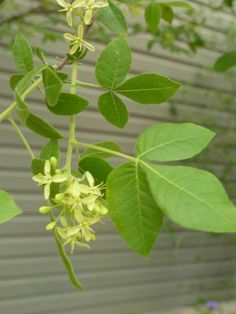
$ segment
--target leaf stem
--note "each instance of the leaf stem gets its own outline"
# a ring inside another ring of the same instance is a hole
[[[1,122],[5,119],[16,109],[17,105],[16,101],[12,103],[5,111],[0,114],[0,122]],[[42,77],[41,77],[35,81],[22,95],[22,99],[23,99],[29,95],[32,91],[40,85],[42,81]]]
[[[129,160],[133,162],[137,162],[137,158],[126,154],[122,153],[109,149],[105,148],[95,145],[81,142],[77,141],[73,142],[76,144],[77,144],[82,147],[91,148],[95,150],[104,152],[109,153],[113,155],[117,156],[121,158]]]
[[[14,120],[11,116],[9,117],[8,118],[8,119],[11,124],[15,129],[17,133],[21,139],[29,153],[32,159],[35,159],[35,156],[28,142],[23,134]]]
[[[81,86],[90,87],[98,89],[103,89],[103,87],[99,85],[91,83],[86,82],[82,82],[78,80],[76,80],[75,84],[77,84]]]
[[[75,115],[74,115],[70,117],[69,136],[68,142],[68,146],[66,160],[66,170],[68,174],[71,174],[71,164],[73,149],[73,147],[75,143]],[[72,94],[76,94],[76,88],[74,85],[77,79],[77,64],[75,63],[73,63],[72,67],[72,71],[71,84],[72,84],[71,88],[71,92]]]

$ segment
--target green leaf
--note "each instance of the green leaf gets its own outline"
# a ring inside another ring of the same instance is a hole
[[[36,158],[32,160],[31,168],[32,170],[33,175],[36,175],[40,173],[44,173],[44,170],[45,160],[40,159],[36,159]]]
[[[181,1],[168,1],[170,2],[166,2],[162,3],[172,7],[177,7],[182,8],[186,10],[194,10],[193,6],[192,6],[188,3]]]
[[[45,55],[42,49],[38,47],[36,47],[35,50],[35,52],[39,59],[46,65],[47,65],[47,63]]]
[[[67,73],[63,72],[57,72],[57,76],[62,80],[60,81],[64,81],[63,82],[67,80],[69,75]]]
[[[124,16],[122,12],[115,4],[110,1],[107,2],[109,2],[109,6],[105,7],[100,9],[100,19],[103,24],[110,30],[115,33],[120,34],[122,34],[127,33],[128,29],[126,21]]]
[[[95,156],[89,156],[81,159],[80,158],[79,167],[80,170],[83,174],[85,171],[89,171],[93,176],[95,178],[96,184],[105,183],[106,183],[107,179],[108,176],[113,169],[109,163],[105,160],[99,157]]]
[[[88,148],[81,154],[81,158],[83,158],[86,156],[96,156],[102,158],[109,158],[115,156],[110,152],[109,151],[107,152],[99,151],[94,148]],[[96,146],[101,147],[105,149],[111,150],[117,152],[122,152],[121,148],[115,143],[111,142],[100,142],[92,145]]]
[[[25,75],[18,74],[14,74],[10,77],[9,84],[10,86],[13,91],[14,91],[17,85],[24,76]]]
[[[232,51],[224,54],[219,58],[218,58],[216,62],[215,61],[214,69],[219,72],[223,72],[227,70],[236,65],[236,51]]]
[[[22,95],[33,81],[42,71],[44,68],[45,70],[46,65],[39,65],[39,66],[35,68],[31,71],[26,74],[19,82],[16,87],[16,88],[15,92],[19,94],[20,95]]]
[[[142,73],[144,74],[139,74],[129,79],[125,82],[115,91],[141,104],[159,104],[164,102],[171,98],[175,93],[177,89],[181,86],[181,84],[161,75],[152,73]]]
[[[19,117],[22,124],[25,124],[27,119],[30,112],[29,108],[25,101],[16,93],[15,95],[16,99],[17,107],[17,113]]]
[[[8,193],[3,190],[0,190],[0,223],[3,223],[13,218],[22,213],[22,209],[18,208],[14,201]]]
[[[117,1],[123,3],[128,4],[135,4],[141,2],[141,0],[119,0]]]
[[[54,70],[49,67],[47,67],[47,68],[43,70],[43,81],[46,97],[48,105],[53,107],[54,106],[55,106],[58,101],[62,87],[62,85],[63,85],[61,80],[55,72]]]
[[[126,124],[128,120],[128,113],[127,109],[125,105],[119,97],[112,92],[109,92],[104,94],[100,95],[98,102],[100,113],[104,116],[106,120],[118,127],[123,128]]]
[[[161,9],[160,5],[153,1],[146,7],[145,12],[145,19],[149,30],[154,34],[156,34],[157,31],[160,23],[161,17]]]
[[[14,61],[19,72],[24,74],[30,71],[34,68],[34,65],[32,51],[30,44],[28,42],[22,35],[18,34],[19,35],[16,35],[14,44],[12,49]]]
[[[102,86],[106,88],[111,89],[118,87],[122,83],[126,76],[129,70],[131,63],[131,51],[125,38],[123,37],[118,37],[109,44],[101,54],[97,62],[96,67],[96,76],[97,80]]]
[[[170,6],[163,4],[160,5],[161,9],[161,15],[162,19],[169,23],[170,24],[171,24],[174,18],[174,14],[173,10]]]
[[[26,126],[33,131],[38,134],[44,137],[48,138],[59,139],[63,137],[54,127],[44,120],[35,114],[29,113],[29,114],[26,120]]]
[[[58,102],[52,107],[48,106],[48,109],[52,112],[57,115],[73,115],[77,114],[81,112],[86,108],[88,104],[87,100],[79,96],[74,94],[66,93],[62,92],[59,97]]]
[[[236,232],[236,209],[227,196],[221,183],[215,176],[208,172],[202,170],[189,167],[175,166],[158,166],[142,163],[154,198],[159,206],[168,216],[174,222],[184,227],[191,229],[212,232]]]
[[[141,167],[132,163],[126,163],[112,171],[108,178],[107,185],[107,198],[109,206],[109,213],[113,222],[124,240],[125,240],[131,249],[147,257],[150,253],[162,224],[162,213],[156,204],[151,194],[149,186],[147,182],[145,174]]]
[[[65,249],[60,240],[60,238],[56,230],[54,230],[54,237],[56,241],[57,248],[66,269],[71,282],[75,287],[81,290],[83,290],[83,288],[79,281],[78,280],[76,274],[75,274],[73,266],[69,258],[66,253]]]
[[[175,161],[190,158],[197,154],[206,147],[215,135],[215,133],[203,127],[193,124],[189,123],[177,124],[166,123],[164,124],[155,125],[149,128],[140,135],[137,141],[136,148],[136,152],[139,158],[150,160],[163,161]]]
[[[48,143],[44,146],[40,154],[40,159],[45,161],[51,159],[49,158],[54,157],[58,160],[59,160],[60,154],[60,150],[58,142],[56,139],[50,139]]]

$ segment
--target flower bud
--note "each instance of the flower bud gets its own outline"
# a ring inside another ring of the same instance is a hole
[[[55,200],[58,201],[62,200],[64,196],[64,193],[59,193],[55,195]]]
[[[50,158],[50,162],[52,167],[55,169],[56,169],[58,161],[57,162],[56,156],[55,158],[54,156]]]
[[[56,221],[54,221],[52,222],[47,225],[46,225],[45,229],[48,231],[52,230],[52,228],[53,230],[56,225]]]
[[[46,214],[50,212],[51,208],[52,207],[47,206],[43,206],[39,208],[39,212],[42,214]]]

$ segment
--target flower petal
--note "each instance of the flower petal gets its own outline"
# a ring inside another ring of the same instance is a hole
[[[49,160],[46,160],[44,167],[44,171],[45,175],[47,175],[51,173],[51,165]]]
[[[72,11],[70,10],[69,10],[66,15],[67,22],[70,27],[74,26],[73,25]]]
[[[63,175],[55,175],[52,177],[52,181],[56,183],[60,183],[66,181],[68,178],[66,174],[61,174]]]
[[[48,200],[50,196],[50,183],[49,183],[45,185],[44,190],[44,194],[45,200]]]
[[[57,3],[61,6],[65,8],[66,8],[70,5],[69,4],[65,2],[67,1],[61,0],[57,0]]]
[[[69,33],[65,33],[64,36],[64,38],[68,40],[69,41],[73,41],[77,38],[75,36]]]
[[[90,25],[91,24],[92,16],[92,9],[87,9],[85,13],[84,19],[84,23],[87,25]]]

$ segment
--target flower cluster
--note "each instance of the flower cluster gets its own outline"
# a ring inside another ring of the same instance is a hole
[[[89,50],[94,51],[94,47],[88,43],[84,39],[84,28],[91,24],[92,22],[94,11],[99,8],[107,7],[109,2],[100,0],[76,0],[71,2],[67,2],[64,0],[57,0],[58,4],[64,8],[58,11],[62,12],[66,12],[67,23],[71,28],[74,24],[74,17],[76,16],[80,18],[80,22],[77,29],[77,34],[75,35],[68,33],[65,34],[65,38],[69,41],[71,46],[70,53],[73,54],[79,49],[81,50],[83,46]]]
[[[52,206],[43,206],[39,209],[40,213],[45,214],[51,213],[51,216],[54,217],[53,221],[46,226],[46,230],[50,230],[55,229],[63,242],[63,245],[70,244],[72,253],[73,253],[75,246],[82,247],[89,247],[87,243],[96,239],[95,232],[91,227],[97,223],[101,222],[101,218],[109,212],[104,204],[103,194],[102,191],[104,187],[102,184],[96,185],[93,177],[89,172],[85,172],[80,178],[67,174],[61,169],[55,169],[56,160],[53,156],[50,161],[45,161],[44,174],[40,173],[34,176],[33,180],[37,182],[39,186],[43,187],[45,199],[51,201]],[[58,193],[52,196],[50,187],[53,183],[58,185]],[[55,209],[57,211],[57,215],[55,219]]]

